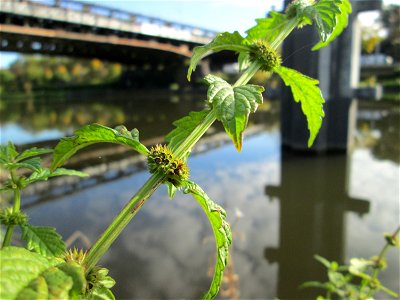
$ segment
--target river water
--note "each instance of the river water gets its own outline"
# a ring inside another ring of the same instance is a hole
[[[219,126],[212,127],[196,148],[189,162],[192,179],[202,186],[211,198],[225,208],[233,231],[233,243],[230,262],[225,275],[220,298],[239,299],[308,299],[317,295],[315,290],[298,288],[302,282],[310,280],[327,280],[323,267],[313,259],[314,253],[346,263],[352,257],[369,257],[378,254],[384,244],[383,233],[393,231],[399,223],[399,109],[389,104],[359,103],[357,127],[354,133],[355,148],[348,154],[304,155],[280,150],[279,102],[266,102],[250,120],[242,152],[238,154],[233,145],[223,135]],[[101,262],[118,282],[113,290],[118,299],[186,299],[199,298],[209,285],[214,259],[214,244],[211,229],[200,208],[190,196],[179,194],[172,200],[168,200],[166,187],[157,190],[124,231]],[[31,96],[26,100],[1,101],[1,143],[11,140],[22,148],[30,146],[53,146],[59,138],[70,134],[81,125],[95,122],[111,126],[125,124],[129,129],[138,127],[142,141],[148,145],[163,142],[163,136],[172,129],[172,121],[183,116],[192,110],[200,110],[203,106],[200,95],[174,95],[167,93],[102,91],[95,93],[57,93]],[[71,161],[69,167],[83,169],[93,175],[88,179],[78,181],[73,178],[59,178],[26,190],[23,196],[22,207],[28,214],[33,225],[55,226],[71,246],[89,247],[124,205],[149,176],[142,159],[120,146],[100,145],[78,153]],[[388,267],[382,274],[382,281],[390,288],[399,292],[399,253],[393,250],[388,253]],[[380,295],[377,299],[387,299],[386,295]]]

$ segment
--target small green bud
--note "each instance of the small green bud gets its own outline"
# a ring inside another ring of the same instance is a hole
[[[262,62],[263,66],[262,64],[261,70],[268,72],[272,72],[274,68],[279,67],[281,63],[281,59],[279,55],[274,48],[273,48],[265,41],[261,40],[257,40],[251,45],[250,60],[253,61],[258,61]]]
[[[387,265],[385,258],[379,258],[378,256],[375,256],[370,258],[370,259],[373,263],[373,267],[377,269],[382,270],[386,269]]]
[[[24,225],[27,223],[27,219],[28,219],[26,214],[20,211],[15,213],[11,207],[0,212],[0,223],[8,226],[9,225]]]
[[[120,126],[116,126],[115,129],[118,133],[122,135],[126,135],[130,136],[131,134],[124,125],[118,125]]]
[[[165,182],[169,182],[173,184],[177,188],[181,186],[183,181],[187,180],[189,176],[189,171],[186,163],[180,159],[174,157],[172,152],[167,146],[163,145],[156,145],[150,149],[150,152],[148,156],[147,163],[150,173],[162,172],[166,177]]]
[[[115,280],[109,276],[107,276],[108,272],[109,272],[108,269],[99,267],[100,266],[96,266],[90,270],[86,278],[88,283],[87,290],[88,293],[92,289],[94,289],[99,287],[108,288],[106,289],[112,288],[115,284]]]
[[[139,130],[136,128],[135,128],[131,130],[130,133],[133,139],[135,140],[139,140]]]
[[[400,248],[400,240],[398,236],[394,236],[391,234],[387,234],[389,233],[385,234],[385,236],[384,236],[386,241],[389,245],[394,246]]]

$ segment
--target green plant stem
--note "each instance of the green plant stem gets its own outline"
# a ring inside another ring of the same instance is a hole
[[[387,242],[384,247],[383,247],[376,260],[376,264],[379,264],[381,261],[385,256],[387,252],[392,245],[389,244],[389,242]],[[374,269],[371,276],[371,281],[374,282],[376,281],[380,270],[378,267]],[[392,235],[393,240],[399,233],[400,231],[400,225]],[[370,297],[374,294],[375,290],[376,289],[372,289],[368,292],[367,296]],[[387,289],[381,286],[379,287],[382,289]]]
[[[285,26],[280,32],[274,40],[274,41],[271,42],[271,47],[272,47],[276,50],[280,45],[293,30],[298,26],[300,22],[298,19],[299,18],[292,18],[287,22]]]
[[[163,174],[153,174],[115,218],[109,226],[91,248],[83,263],[86,265],[86,272],[88,272],[93,268],[126,226],[135,215],[145,202],[151,195],[161,184],[164,178]],[[216,119],[215,111],[211,110],[209,114],[204,119],[189,135],[173,152],[177,158],[185,158],[186,155],[213,123]],[[258,62],[254,62],[241,76],[234,85],[234,87],[246,84],[253,76],[257,72],[262,65]],[[276,49],[297,25],[298,21],[294,19],[289,21],[272,45]]]
[[[14,198],[13,209],[13,213],[18,213],[20,210],[20,199],[21,199],[19,186],[18,188],[17,184],[17,180],[18,180],[15,170],[11,170],[10,172],[11,176],[11,179],[13,183],[16,187],[14,190]],[[5,236],[3,241],[2,248],[9,246],[11,241],[14,229],[14,225],[12,224],[13,225],[8,225],[7,228]]]
[[[202,122],[197,126],[195,128],[183,142],[173,151],[175,156],[178,158],[183,159],[188,151],[191,151],[192,148],[214,122],[216,119],[216,114],[214,110],[211,110],[206,116]]]
[[[126,226],[145,202],[158,187],[162,182],[165,177],[164,174],[156,173],[151,176],[115,218],[109,226],[91,248],[83,263],[85,265],[87,273],[93,268]]]
[[[260,68],[262,65],[262,63],[258,61],[256,61],[252,63],[241,76],[235,83],[232,87],[236,87],[247,84],[249,81],[255,74]]]
[[[12,235],[13,235],[14,225],[8,225],[7,228],[5,236],[3,241],[2,248],[9,246],[11,241]]]

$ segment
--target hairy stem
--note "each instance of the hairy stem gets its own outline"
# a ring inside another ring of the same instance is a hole
[[[144,203],[159,186],[162,182],[164,178],[164,174],[156,173],[151,176],[115,218],[109,226],[95,243],[90,250],[83,263],[86,267],[86,272],[89,272],[93,268],[126,226],[135,215]]]
[[[249,81],[255,74],[260,68],[262,65],[263,64],[258,61],[256,61],[252,63],[234,84],[233,87],[236,87],[247,84]]]
[[[274,47],[272,48],[277,49],[282,43],[287,36],[299,25],[299,21],[298,18],[293,18],[288,21],[285,26],[279,33],[277,37],[271,43],[271,47]]]
[[[93,268],[126,226],[151,195],[161,184],[165,177],[161,174],[153,174],[114,219],[110,225],[95,243],[84,260],[86,267],[86,272],[88,272]],[[216,120],[215,111],[211,110],[209,114],[204,119],[190,134],[173,152],[177,158],[185,158],[186,155],[214,122]],[[234,87],[246,84],[262,66],[259,62],[254,62],[241,76],[234,85]],[[290,20],[278,36],[276,41],[272,42],[272,47],[277,48],[282,42],[298,24],[298,20]]]
[[[206,116],[202,122],[196,127],[195,128],[185,140],[177,147],[175,151],[173,151],[175,156],[178,158],[182,159],[188,151],[190,151],[197,142],[214,122],[216,120],[215,111],[211,110]]]
[[[11,176],[11,179],[13,183],[16,187],[14,190],[14,198],[13,209],[13,213],[18,213],[20,210],[20,190],[17,184],[18,179],[15,170],[11,170],[10,172]],[[10,245],[14,229],[14,225],[8,225],[7,228],[5,236],[3,241],[2,248]]]

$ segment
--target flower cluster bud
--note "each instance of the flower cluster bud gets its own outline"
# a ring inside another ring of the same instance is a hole
[[[79,264],[81,266],[86,256],[86,252],[85,252],[81,249],[80,248],[79,252],[77,248],[72,249],[74,250],[70,249],[65,253],[64,260],[67,262],[75,262]]]
[[[175,158],[171,150],[165,145],[156,145],[150,149],[150,152],[147,159],[148,168],[150,173],[161,172],[166,175],[165,181],[172,183],[175,187],[179,188],[182,184],[182,182],[187,180],[189,175],[189,171],[186,163],[182,160],[178,158]]]
[[[269,45],[266,41],[262,40],[256,40],[251,46],[250,56],[250,60],[253,61],[259,61],[263,64],[261,68],[260,69],[264,71],[269,72],[273,71],[274,68],[279,67],[281,63],[281,59],[279,55],[274,48]]]
[[[16,212],[15,213],[11,207],[5,209],[0,212],[0,223],[8,226],[11,225],[24,225],[27,223],[27,219],[28,219],[26,214],[20,211]]]

